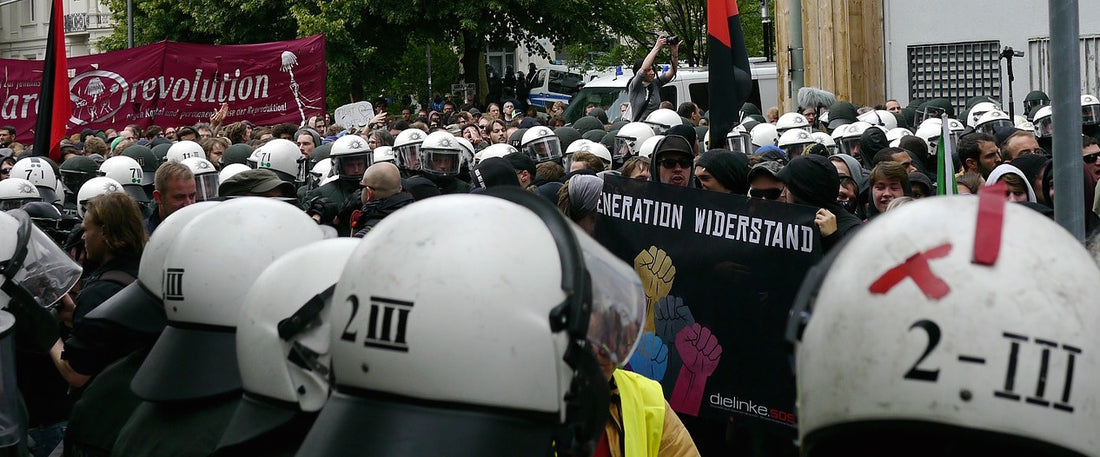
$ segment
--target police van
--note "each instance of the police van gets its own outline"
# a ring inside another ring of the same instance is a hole
[[[528,98],[528,104],[537,107],[541,107],[544,112],[548,107],[556,102],[561,101],[568,104],[586,82],[602,77],[613,75],[616,71],[612,69],[598,71],[594,70],[585,72],[562,65],[554,64],[537,70],[533,79]]]
[[[622,74],[593,80],[587,83],[572,99],[564,114],[567,123],[571,123],[585,115],[587,106],[591,105],[603,109],[611,122],[620,119],[623,105],[628,103],[627,85],[633,72],[625,68]],[[706,67],[694,68],[679,68],[673,80],[661,88],[661,99],[672,103],[674,108],[687,101],[695,102],[703,112],[709,111],[709,73]],[[753,88],[747,100],[764,110],[778,104],[778,82],[775,62],[767,62],[762,58],[750,58],[750,67],[753,80]]]

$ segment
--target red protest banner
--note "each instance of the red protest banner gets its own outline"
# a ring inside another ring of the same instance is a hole
[[[326,78],[325,43],[322,34],[296,40],[246,45],[206,45],[170,42],[160,42],[127,50],[68,59],[69,91],[72,113],[66,128],[69,134],[87,129],[120,129],[129,124],[179,126],[209,121],[210,115],[225,102],[231,107],[224,123],[246,120],[262,125],[288,122],[301,125],[308,117],[325,113]],[[14,125],[17,130],[17,141],[29,145],[38,113],[38,97],[43,61],[0,59],[0,125]]]

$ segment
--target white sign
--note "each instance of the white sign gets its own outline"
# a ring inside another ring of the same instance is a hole
[[[338,125],[348,128],[355,127],[365,127],[375,115],[373,107],[369,102],[363,101],[352,103],[341,106],[335,110],[334,117],[334,122]]]

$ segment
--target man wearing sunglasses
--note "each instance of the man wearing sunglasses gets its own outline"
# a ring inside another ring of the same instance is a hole
[[[686,138],[676,135],[668,135],[658,143],[652,156],[651,165],[651,180],[658,181],[662,183],[685,187],[689,187],[693,179],[693,169],[694,151],[692,146]]]
[[[1089,175],[1095,179],[1100,180],[1100,166],[1097,162],[1100,157],[1100,146],[1095,138],[1087,135],[1083,135],[1083,149],[1082,151],[1084,164],[1084,168]]]

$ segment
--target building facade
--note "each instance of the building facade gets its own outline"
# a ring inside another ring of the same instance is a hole
[[[10,3],[0,0],[0,28],[0,58],[23,59],[44,59],[51,3],[47,0],[17,0]],[[113,27],[108,6],[102,0],[64,0],[66,43],[66,55],[71,56],[80,56],[98,53],[95,44],[97,40],[112,33]]]

